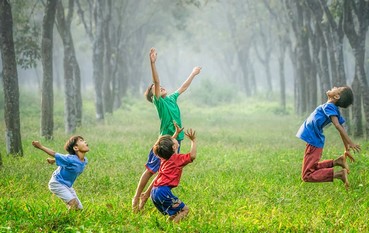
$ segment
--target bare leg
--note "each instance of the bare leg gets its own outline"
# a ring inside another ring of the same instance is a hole
[[[141,194],[140,198],[140,202],[139,205],[138,210],[142,210],[144,207],[146,203],[150,196],[152,188],[153,188],[153,186],[155,179],[153,179],[153,180],[148,188],[145,192]]]
[[[139,182],[138,186],[136,190],[136,192],[132,200],[132,206],[133,212],[137,212],[139,209],[139,203],[141,195],[146,185],[153,174],[148,170],[146,169],[144,173],[142,175]]]
[[[169,219],[173,221],[175,223],[179,223],[183,218],[187,216],[189,212],[189,209],[186,205],[182,210],[175,215],[171,216]]]
[[[346,170],[345,168],[337,172],[334,172],[334,177],[335,179],[339,179],[343,181],[345,185],[346,190],[347,189],[349,188],[348,175],[347,177],[348,172],[347,174],[347,168]]]

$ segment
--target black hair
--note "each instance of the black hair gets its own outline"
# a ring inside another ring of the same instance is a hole
[[[168,135],[164,135],[160,137],[153,147],[153,150],[154,154],[155,154],[161,158],[168,160],[175,152],[173,148],[174,143],[173,140],[172,136]]]
[[[77,144],[78,140],[80,139],[84,140],[82,136],[72,136],[65,144],[64,149],[71,155],[73,155],[77,153],[75,152],[73,147]]]
[[[341,92],[340,95],[340,99],[336,102],[336,106],[343,108],[346,108],[353,104],[354,98],[354,96],[351,88],[347,86],[344,86],[344,88]]]
[[[151,84],[146,90],[144,94],[147,100],[152,103],[153,102],[152,97],[153,99],[153,93],[152,89],[154,85],[155,84]]]

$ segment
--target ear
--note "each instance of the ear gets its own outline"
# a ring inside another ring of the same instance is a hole
[[[76,153],[78,150],[78,146],[76,144],[73,148]]]
[[[339,94],[336,94],[335,96],[334,94],[334,98],[335,100],[339,100],[340,99],[340,95]]]

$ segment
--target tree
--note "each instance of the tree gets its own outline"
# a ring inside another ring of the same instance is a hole
[[[65,99],[65,110],[64,114],[65,122],[65,129],[66,133],[71,133],[75,131],[76,127],[81,125],[82,121],[82,111],[81,82],[79,65],[77,61],[74,46],[71,30],[71,22],[73,17],[74,5],[74,0],[69,0],[69,5],[67,15],[65,18],[64,12],[64,8],[60,0],[57,7],[56,21],[57,19],[57,28],[63,42],[64,50],[64,81],[65,89],[64,87]]]
[[[53,28],[55,20],[56,8],[58,0],[47,0],[45,8],[42,29],[42,35],[41,54],[43,69],[42,93],[41,106],[41,135],[48,139],[52,139],[53,135],[54,120],[53,119],[53,109],[54,105],[53,94],[53,68],[52,64],[53,38]]]
[[[19,103],[19,96],[18,77],[17,70],[13,37],[13,24],[11,7],[8,0],[0,0],[0,35],[1,53],[1,57],[3,64],[3,75],[4,99],[4,116],[6,128],[5,136],[6,138],[7,153],[15,155],[23,156],[23,152],[21,139],[20,126]]]
[[[344,0],[344,20],[343,24],[345,33],[347,37],[354,52],[355,62],[355,76],[354,81],[358,82],[360,87],[357,91],[361,93],[364,112],[366,123],[366,128],[365,133],[368,138],[369,132],[369,88],[367,79],[365,71],[365,47],[366,35],[368,30],[369,22],[369,2],[362,0],[355,1],[349,0]],[[360,129],[361,123],[357,121],[357,124],[355,128],[355,136],[363,136],[359,134],[362,133],[362,129]],[[359,109],[353,113],[361,114],[360,113]],[[354,14],[357,17],[354,21]],[[357,25],[353,22],[356,21]]]

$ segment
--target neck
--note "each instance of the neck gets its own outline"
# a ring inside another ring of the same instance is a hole
[[[79,152],[76,153],[76,154],[78,158],[82,161],[84,161],[85,155],[85,153]]]

